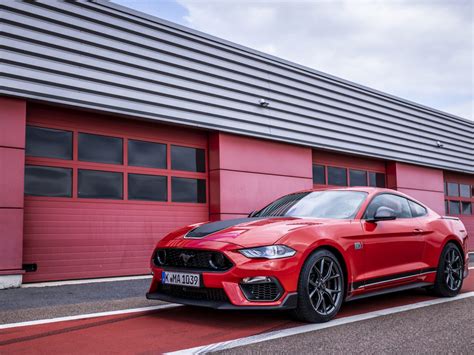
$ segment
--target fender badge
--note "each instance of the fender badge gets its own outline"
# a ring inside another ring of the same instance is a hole
[[[359,250],[363,248],[363,246],[362,242],[355,242],[354,244],[355,250]]]

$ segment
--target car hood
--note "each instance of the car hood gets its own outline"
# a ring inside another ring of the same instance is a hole
[[[313,226],[336,223],[341,221],[326,219],[314,219],[291,217],[255,217],[253,218],[244,218],[196,224],[188,226],[170,234],[163,239],[159,244],[177,245],[184,246],[183,243],[186,239],[192,245],[196,245],[196,242],[200,240],[204,242],[216,242],[231,243],[243,247],[249,247],[267,245],[273,244],[288,233],[297,229],[306,228]]]

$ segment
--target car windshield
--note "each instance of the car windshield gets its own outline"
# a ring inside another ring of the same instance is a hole
[[[302,217],[323,218],[346,219],[354,218],[361,205],[367,196],[367,192],[357,191],[317,191],[313,192],[304,192],[287,195],[275,201],[253,215],[257,217],[281,216],[288,217]]]

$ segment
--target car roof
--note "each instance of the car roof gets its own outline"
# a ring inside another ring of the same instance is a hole
[[[396,194],[404,195],[397,191],[392,189],[375,187],[366,187],[363,186],[359,187],[327,187],[315,188],[304,190],[307,191],[359,191],[366,192],[372,194],[383,192],[398,193]]]

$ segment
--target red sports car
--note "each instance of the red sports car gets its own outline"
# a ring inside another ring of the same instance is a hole
[[[393,190],[366,187],[303,191],[284,196],[246,218],[190,225],[173,232],[158,242],[152,257],[153,280],[147,298],[178,303],[222,309],[291,309],[300,320],[312,322],[323,322],[334,318],[344,301],[411,288],[424,287],[438,296],[454,296],[459,293],[468,271],[467,232],[461,221],[457,218],[441,216],[413,198]]]

